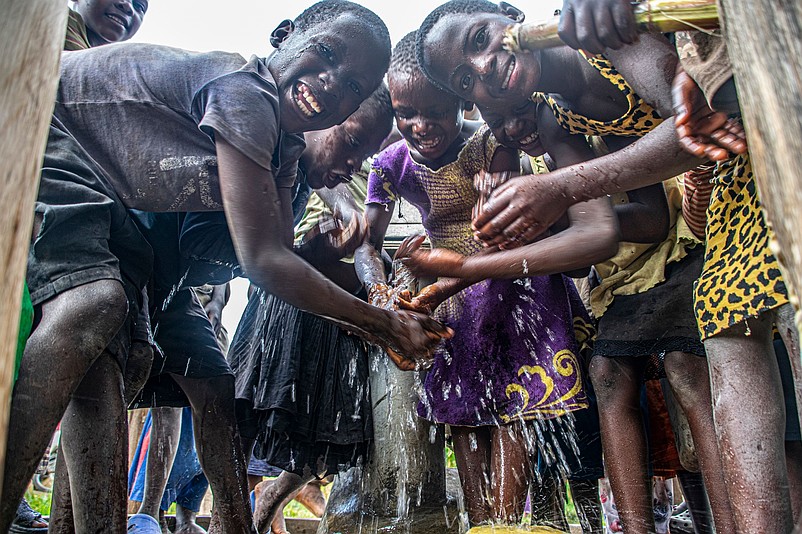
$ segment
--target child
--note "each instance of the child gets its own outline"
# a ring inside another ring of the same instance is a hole
[[[88,0],[76,0],[73,5],[74,9],[68,9],[68,21],[64,45],[64,51],[84,50],[91,47],[128,40],[136,34],[140,27],[148,6],[147,0],[138,0],[133,7],[127,0],[122,2],[107,0],[92,2]],[[11,526],[12,532],[23,532],[30,534],[47,532],[48,524],[40,514],[32,509],[23,497]],[[17,361],[15,369],[15,379],[33,320],[33,313],[27,283],[24,288],[23,311],[30,308],[30,315],[23,314],[21,322]],[[90,32],[93,36],[106,35],[105,39],[89,39]]]
[[[136,34],[148,9],[149,0],[74,0],[73,7],[69,14],[67,31],[64,50],[80,50],[112,43],[126,41]]]
[[[286,532],[282,512],[285,504],[307,483],[363,461],[372,437],[372,409],[367,379],[368,373],[367,347],[363,341],[334,324],[302,311],[270,294],[257,290],[250,298],[230,350],[230,362],[236,377],[237,409],[246,452],[253,446],[254,456],[284,470],[278,478],[257,494],[255,520],[258,531]],[[324,131],[307,134],[307,147],[298,164],[308,180],[330,182],[341,176],[349,178],[350,182],[312,196],[310,206],[298,227],[296,242],[304,255],[344,289],[355,292],[361,289],[350,262],[340,260],[343,254],[350,255],[365,235],[359,230],[351,245],[334,246],[329,240],[336,232],[316,232],[324,219],[331,220],[331,211],[320,199],[341,193],[351,198],[349,205],[329,200],[338,217],[354,223],[361,221],[361,207],[364,203],[365,177],[353,174],[362,166],[363,160],[377,151],[392,127],[392,110],[388,90],[383,84],[344,124]]]
[[[346,323],[412,357],[424,356],[439,340],[439,326],[427,318],[374,309],[335,287],[289,249],[290,222],[280,207],[296,177],[296,160],[304,145],[299,132],[325,128],[343,121],[379,84],[389,58],[389,39],[384,24],[370,11],[350,2],[330,0],[315,4],[294,21],[285,21],[271,36],[277,51],[267,60],[217,52],[199,54],[146,44],[103,47],[64,55],[56,107],[41,177],[27,279],[39,319],[28,343],[12,401],[0,530],[7,529],[25,486],[72,394],[73,410],[66,419],[64,455],[73,485],[83,490],[73,494],[77,531],[122,530],[125,524],[125,410],[122,400],[121,371],[141,290],[150,272],[150,249],[127,215],[126,208],[161,211],[226,211],[239,258],[253,281],[302,307]],[[75,446],[88,443],[94,460],[84,462]],[[86,499],[99,484],[108,490],[106,499]],[[110,475],[102,480],[92,474],[99,470]],[[231,530],[250,531],[248,524]]]
[[[531,474],[528,461],[531,429],[524,421],[553,418],[586,406],[579,367],[570,298],[574,286],[560,275],[544,276],[559,270],[553,266],[581,267],[581,261],[566,255],[554,256],[531,277],[517,282],[484,280],[449,299],[437,310],[437,315],[454,328],[456,337],[437,353],[434,365],[427,374],[418,415],[450,425],[470,524],[494,521],[516,524],[520,519]],[[471,255],[480,249],[470,233],[470,217],[479,196],[472,182],[475,174],[484,170],[517,170],[519,165],[517,152],[498,148],[488,130],[463,121],[465,102],[432,86],[421,73],[414,56],[414,34],[408,34],[396,45],[388,78],[398,129],[405,139],[388,147],[376,158],[369,180],[367,216],[369,225],[369,242],[357,251],[358,273],[372,296],[381,296],[386,281],[379,254],[395,200],[401,196],[417,206],[432,244]],[[583,207],[585,218],[577,218],[597,230],[589,255],[607,254],[616,245],[616,231],[605,200]],[[449,281],[439,281],[428,294],[439,294],[438,301],[417,302],[418,307],[437,307],[443,296],[455,292]],[[569,247],[572,233],[567,230],[559,241]]]

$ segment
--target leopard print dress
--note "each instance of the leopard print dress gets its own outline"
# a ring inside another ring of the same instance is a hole
[[[713,192],[707,213],[706,250],[703,272],[695,287],[695,309],[702,340],[714,336],[750,317],[754,317],[787,303],[788,299],[786,288],[776,259],[769,249],[772,232],[763,214],[748,155],[742,155],[718,164],[713,181]]]

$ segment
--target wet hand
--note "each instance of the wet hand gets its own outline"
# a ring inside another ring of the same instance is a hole
[[[544,232],[562,216],[571,205],[571,201],[558,184],[546,175],[529,175],[514,178],[497,189],[482,208],[473,222],[476,237],[485,242],[486,247],[497,245],[501,248],[512,248],[529,243]]]
[[[382,345],[395,365],[402,370],[414,370],[419,365],[427,365],[431,360],[433,351],[442,339],[447,339],[453,336],[453,331],[428,316],[410,311],[399,310],[390,313],[390,318]]]
[[[729,118],[725,113],[713,111],[709,106],[702,92],[696,83],[683,69],[679,68],[675,76],[672,89],[675,117],[675,126],[680,144],[686,151],[696,156],[718,161],[729,159],[732,154],[744,154],[747,150],[745,134],[742,126],[739,122]]]
[[[601,54],[607,49],[618,49],[625,45],[635,43],[638,39],[637,27],[633,9],[630,0],[564,0],[563,7],[561,11],[558,33],[562,41],[570,47],[578,50],[582,49],[593,54]]]
[[[368,302],[372,305],[384,309],[391,309],[395,306],[391,305],[393,298],[393,290],[387,283],[378,283],[368,287]]]
[[[433,276],[462,277],[463,268],[466,257],[458,253],[445,249],[436,248],[431,250],[416,250],[411,252],[406,258],[402,259],[402,263],[406,267],[417,277]]]
[[[441,287],[438,283],[434,283],[425,287],[414,297],[410,294],[401,294],[399,297],[399,308],[424,314],[431,315],[436,308],[443,302],[444,296]]]

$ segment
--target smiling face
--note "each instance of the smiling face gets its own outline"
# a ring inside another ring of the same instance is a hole
[[[545,150],[540,141],[537,119],[537,104],[528,99],[516,105],[510,105],[499,108],[485,107],[480,110],[485,121],[498,141],[505,146],[522,151],[531,156],[536,157],[544,154]]]
[[[76,0],[74,10],[80,14],[87,28],[87,33],[91,46],[96,46],[128,40],[139,30],[148,7],[148,0]]]
[[[512,21],[502,14],[476,13],[472,14],[451,14],[443,16],[426,35],[423,44],[425,66],[428,73],[440,84],[465,100],[474,102],[480,106],[498,106],[501,101],[521,101],[531,96],[536,89],[540,78],[540,63],[537,55],[530,52],[514,54],[504,50],[502,44],[504,30]]]
[[[324,24],[315,25],[302,32],[292,31],[270,59],[269,68],[277,84],[281,109],[281,128],[288,132],[295,133],[326,129],[342,122],[359,107],[360,103],[378,87],[387,65],[387,57],[374,51],[386,46],[368,26],[365,22],[347,12]]]
[[[393,110],[395,114],[397,128],[409,146],[412,157],[418,162],[430,165],[444,156],[450,147],[459,137],[463,123],[463,104],[461,99],[440,90],[429,82],[422,74],[391,73],[388,79]]]
[[[382,142],[387,128],[375,127],[374,118],[368,114],[357,111],[343,123],[323,131],[306,133],[305,138],[308,145],[301,157],[301,162],[305,170],[308,185],[314,189],[325,187],[332,188],[341,183],[351,180],[351,175],[360,168],[365,159],[377,152]]]

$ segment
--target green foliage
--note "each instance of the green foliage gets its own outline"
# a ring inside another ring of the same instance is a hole
[[[32,509],[44,516],[50,516],[52,494],[35,491],[28,489],[25,494],[25,497]]]

